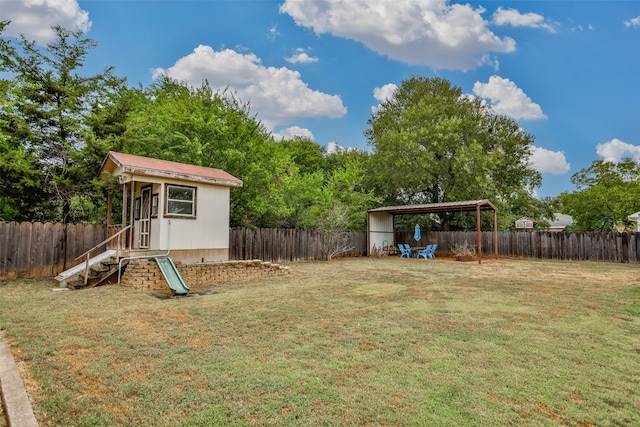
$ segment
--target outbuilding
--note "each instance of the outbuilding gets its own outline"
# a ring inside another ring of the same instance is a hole
[[[397,245],[396,237],[395,216],[400,215],[411,215],[450,212],[476,212],[477,226],[477,242],[478,262],[481,263],[482,259],[481,226],[480,217],[480,211],[490,210],[493,211],[493,222],[494,226],[493,235],[493,242],[495,258],[498,258],[497,221],[497,207],[487,199],[479,200],[410,205],[381,207],[368,210],[367,227],[367,236],[368,254],[371,255],[374,249],[382,247],[386,245]]]
[[[127,223],[132,226],[127,234],[129,255],[141,255],[169,251],[172,259],[184,262],[228,261],[229,242],[230,189],[242,186],[244,182],[222,170],[110,151],[103,163],[100,173],[102,179],[116,178],[121,185],[123,202],[122,212],[123,224]],[[107,213],[110,219],[111,202]]]

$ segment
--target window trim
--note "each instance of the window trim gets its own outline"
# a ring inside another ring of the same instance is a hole
[[[153,193],[151,199],[151,217],[155,219],[158,215],[159,209],[159,194],[157,193]]]
[[[197,197],[197,187],[174,184],[165,184],[164,217],[175,218],[179,218],[194,219],[198,216],[196,215]],[[192,214],[169,213],[169,202],[171,201],[188,202],[185,200],[169,199],[169,192],[170,188],[176,188],[189,189],[193,191],[193,198],[190,202],[192,203]]]
[[[134,213],[134,219],[135,221],[140,220],[141,216],[141,197],[137,197],[135,198]]]

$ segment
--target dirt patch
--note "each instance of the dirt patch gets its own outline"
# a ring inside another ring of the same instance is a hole
[[[559,424],[564,425],[568,425],[567,421],[562,417],[558,414],[549,408],[545,403],[541,402],[535,404],[536,407],[542,412],[547,415],[549,419]]]
[[[184,298],[189,298],[194,297],[212,295],[220,293],[216,291],[191,291],[184,295],[174,295],[170,293],[151,293],[151,296],[163,300],[172,300]]]

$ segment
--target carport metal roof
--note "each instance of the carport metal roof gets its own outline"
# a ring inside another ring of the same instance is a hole
[[[497,211],[496,207],[488,200],[482,200],[465,201],[423,204],[383,207],[371,209],[367,212],[386,212],[394,215],[405,214],[418,214],[444,212],[465,211],[490,210]]]
[[[482,257],[480,211],[485,210],[493,210],[494,214],[494,246],[496,260],[498,257],[497,221],[497,208],[488,199],[479,200],[423,204],[381,207],[368,210],[368,217],[373,213],[387,213],[393,215],[410,215],[430,213],[455,212],[465,212],[476,211],[477,225],[477,234],[478,262],[481,263]],[[372,231],[369,227],[368,234]],[[394,225],[394,235],[395,233],[395,223]]]

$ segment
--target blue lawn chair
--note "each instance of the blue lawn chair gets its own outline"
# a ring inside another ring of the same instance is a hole
[[[430,244],[423,250],[417,252],[417,256],[418,258],[422,257],[425,259],[431,259],[435,257],[435,251],[437,247],[437,244]]]
[[[428,253],[426,254],[428,258],[432,259],[435,258],[435,252],[437,248],[438,245],[436,244],[432,244],[427,247]]]
[[[408,245],[402,244],[398,244],[398,248],[400,249],[401,254],[401,258],[406,256],[408,258],[412,257],[411,256],[411,251]]]
[[[430,254],[431,245],[428,245],[426,248],[418,251],[416,253],[417,258],[421,258],[427,259],[428,257],[429,252]]]
[[[415,250],[411,248],[409,244],[404,244],[405,249],[408,251],[409,251],[410,257],[415,257],[416,255],[416,254]]]
[[[430,258],[435,258],[435,253],[438,245],[437,244],[433,244],[432,247],[432,249],[430,254]]]

